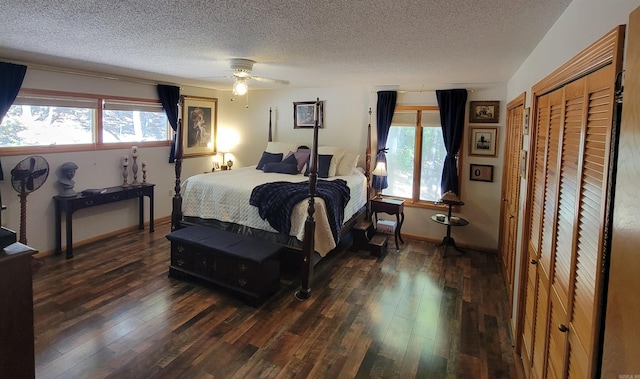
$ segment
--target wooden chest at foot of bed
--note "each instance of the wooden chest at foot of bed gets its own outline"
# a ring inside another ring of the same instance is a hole
[[[280,283],[280,267],[279,256],[281,247],[268,241],[202,226],[193,226],[177,230],[167,235],[167,239],[171,240],[171,261],[169,269],[169,276],[176,278],[193,277],[207,281],[231,290],[235,293],[241,295],[246,302],[253,306],[259,306],[268,295],[278,291]]]

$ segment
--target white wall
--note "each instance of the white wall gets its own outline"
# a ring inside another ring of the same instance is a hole
[[[249,96],[236,97],[232,102],[230,92],[182,86],[181,94],[218,98],[218,127],[221,134],[230,135],[237,143],[225,158],[233,159],[236,167],[256,164],[265,148],[268,136],[269,108],[273,110],[273,140],[312,144],[312,130],[293,128],[293,101],[324,100],[324,128],[320,130],[319,145],[343,145],[348,151],[361,154],[360,164],[364,166],[364,156],[369,118],[368,110],[372,109],[372,145],[375,146],[375,118],[377,95],[373,87],[318,88],[308,89],[250,90]],[[500,193],[505,116],[505,98],[506,88],[504,84],[467,85],[474,90],[469,93],[469,100],[500,100],[502,104],[499,127],[498,158],[469,157],[465,133],[462,158],[462,199],[466,203],[459,214],[470,221],[470,225],[454,230],[453,235],[458,244],[493,250],[497,247]],[[121,155],[130,154],[130,149],[118,149],[83,152],[43,154],[51,166],[50,176],[44,186],[28,196],[27,235],[29,244],[44,252],[53,250],[55,241],[53,196],[58,195],[57,170],[63,162],[72,161],[79,165],[75,178],[76,190],[120,185],[122,178],[120,162]],[[22,88],[32,88],[142,98],[157,98],[155,85],[150,83],[108,79],[40,70],[29,69]],[[134,201],[103,205],[97,208],[82,209],[74,213],[74,242],[85,241],[130,226],[137,225],[137,208]],[[139,148],[139,161],[146,160],[148,167],[148,181],[155,184],[155,218],[171,215],[171,192],[174,186],[174,165],[168,163],[169,147]],[[403,233],[440,241],[445,233],[444,227],[432,222],[429,217],[437,211],[420,208],[406,207]],[[3,214],[3,226],[19,230],[20,201],[6,179],[0,184],[7,209]],[[494,183],[468,182],[469,163],[490,164],[495,166]],[[184,159],[182,178],[211,170],[211,159],[206,157]],[[398,104],[437,105],[434,92],[399,94]],[[26,156],[4,156],[1,161],[6,173]]]
[[[565,11],[517,71],[507,85],[507,99],[512,100],[523,92],[527,93],[527,107],[531,102],[531,87],[570,59],[617,26],[628,22],[629,13],[640,5],[640,0],[574,0]],[[518,228],[518,242],[516,262],[516,267],[520,267],[520,263],[524,252],[520,244],[521,240],[523,219],[521,217]],[[523,215],[524,199],[527,184],[524,180],[521,185],[520,214]],[[518,275],[516,275],[514,297],[514,304],[517,304],[518,289],[520,285]],[[523,149],[529,150],[530,139],[526,135],[523,144]],[[516,321],[517,310],[514,306],[512,317]]]
[[[122,169],[119,161],[124,154],[131,154],[130,149],[116,149],[81,152],[42,154],[51,166],[49,176],[43,187],[27,196],[27,243],[42,252],[52,251],[55,245],[54,216],[54,205],[52,199],[59,191],[57,184],[59,168],[62,163],[73,160],[79,167],[74,178],[76,191],[89,188],[116,186],[122,183]],[[152,99],[157,99],[156,85],[47,71],[32,69],[28,69],[22,88],[40,89]],[[83,241],[137,224],[138,220],[136,201],[132,200],[79,210],[73,214],[74,228],[74,242]],[[141,161],[146,161],[148,166],[147,181],[155,184],[155,214],[156,218],[170,215],[171,208],[170,192],[174,186],[174,165],[168,163],[169,147],[139,148],[139,166]],[[2,212],[2,225],[19,233],[20,221],[20,205],[19,198],[10,181],[10,170],[26,156],[2,156],[2,162],[5,178],[0,184],[3,202],[8,208]],[[210,159],[197,158],[184,165],[182,173],[186,176],[211,169]],[[212,97],[217,95],[216,91],[197,88],[184,87],[183,94]],[[145,205],[145,219],[148,220],[148,205]],[[63,220],[63,246],[65,245],[64,230],[65,224]],[[130,171],[129,182],[133,178]],[[139,181],[142,174],[139,170]]]

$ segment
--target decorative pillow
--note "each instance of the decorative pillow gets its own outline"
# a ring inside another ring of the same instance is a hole
[[[269,141],[265,150],[266,152],[273,153],[282,153],[284,157],[287,152],[296,150],[298,144],[294,143],[283,142],[279,142],[271,141],[270,143]]]
[[[298,161],[294,155],[289,155],[281,161],[283,162],[281,163],[291,164],[296,165],[297,168]]]
[[[318,157],[318,169],[317,173],[318,177],[322,178],[326,178],[330,177],[329,172],[329,168],[333,157],[334,156],[330,155],[319,154]],[[309,165],[307,165],[307,170],[306,168],[305,176],[309,176]]]
[[[261,170],[263,169],[263,166],[267,163],[274,163],[281,162],[282,160],[283,153],[270,153],[265,151],[262,156],[257,166],[256,165],[256,169]]]
[[[311,151],[308,149],[300,149],[294,152],[290,151],[288,155],[287,155],[285,159],[289,158],[290,156],[294,156],[297,162],[297,167],[300,173],[304,167],[308,162]]]
[[[282,162],[269,162],[264,165],[263,170],[266,173],[274,172],[276,173],[289,174],[294,175],[299,174],[296,163],[290,164],[292,163],[286,163]]]
[[[340,147],[326,146],[319,146],[318,149],[318,154],[329,155],[334,155],[330,165],[329,170],[329,177],[332,177],[336,175],[337,168],[340,160],[341,160],[345,153],[345,148]]]
[[[347,175],[351,175],[352,169],[357,166],[359,158],[358,154],[349,153],[345,153],[345,154],[338,164],[336,175],[341,176]]]

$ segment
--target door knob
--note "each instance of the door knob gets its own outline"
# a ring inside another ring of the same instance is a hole
[[[532,259],[530,262],[530,263],[534,265],[538,263],[537,260]]]
[[[559,324],[558,327],[558,328],[561,332],[565,333],[569,330],[567,326],[563,324]]]

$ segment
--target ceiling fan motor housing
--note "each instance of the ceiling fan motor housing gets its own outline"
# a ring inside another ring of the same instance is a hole
[[[234,58],[230,60],[230,67],[233,71],[234,75],[240,77],[246,77],[250,76],[255,61],[247,59],[239,58]]]

